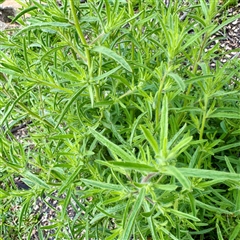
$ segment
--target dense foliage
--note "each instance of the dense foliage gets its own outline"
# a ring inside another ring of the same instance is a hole
[[[228,18],[223,15],[227,5],[222,5],[217,1],[171,1],[167,6],[161,1],[148,0],[144,1],[109,0],[81,2],[62,0],[60,4],[50,0],[40,2],[30,1],[15,19],[20,25],[20,29],[0,32],[0,80],[1,85],[0,100],[1,115],[0,163],[1,239],[29,239],[35,230],[41,239],[89,239],[158,239],[240,239],[240,149],[239,58],[234,58],[223,64],[220,60],[226,52],[218,44],[209,48],[213,40],[212,36],[226,25],[240,17],[239,15]],[[39,200],[54,196],[59,200],[60,208],[46,226],[40,224],[41,216],[33,215],[32,210]],[[10,130],[21,123],[27,124],[28,134],[18,139]],[[30,189],[20,189],[15,182],[15,177],[19,177]],[[215,15],[222,12],[220,23],[215,21]],[[75,212],[74,217],[68,214],[69,205]],[[24,21],[24,13],[31,15]]]

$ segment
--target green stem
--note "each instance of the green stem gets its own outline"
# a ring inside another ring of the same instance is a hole
[[[70,0],[70,4],[71,10],[73,17],[76,29],[77,32],[85,50],[85,54],[87,59],[88,70],[89,74],[89,79],[91,80],[93,78],[92,69],[92,64],[90,52],[87,46],[88,45],[81,28],[76,12],[74,4],[74,0]],[[96,100],[99,101],[99,90],[97,85],[95,83],[94,88],[95,92]]]
[[[83,53],[80,52],[78,48],[77,49],[71,41],[69,37],[70,36],[65,36],[65,34],[59,31],[59,33],[62,38],[63,39],[65,40],[67,44],[71,47],[72,51],[76,52],[83,60],[84,61],[86,62],[87,60],[85,56],[84,57]],[[74,57],[76,60],[76,56],[74,53]]]
[[[87,43],[83,33],[78,19],[77,16],[74,4],[74,0],[70,0],[70,4],[73,17],[76,29],[77,32],[83,45],[85,49],[85,53],[86,55],[87,61],[89,72],[90,73],[92,72],[91,65],[91,61],[90,52],[88,48],[87,47]]]
[[[193,68],[193,74],[196,75],[198,64],[198,63],[200,60],[202,56],[202,52],[203,52],[205,48],[204,46],[205,46],[208,39],[208,33],[206,33],[204,37],[203,42],[200,47],[200,49],[198,53],[198,55],[194,63]],[[193,83],[189,84],[186,94],[187,97],[190,94],[193,84],[191,84]],[[185,107],[189,104],[187,98],[185,98],[183,105],[183,107]],[[184,113],[180,114],[180,115],[179,119],[183,119],[186,114],[187,113]]]
[[[203,43],[201,44],[200,49],[198,53],[198,55],[194,63],[193,70],[193,74],[196,75],[198,64],[199,60],[200,61],[202,54],[202,53],[205,48],[206,43],[208,38],[208,34],[206,33],[204,37]],[[187,97],[189,95],[192,88],[192,84],[190,84],[186,93]],[[187,102],[187,100],[185,100],[184,105],[185,107],[188,103]]]
[[[204,130],[205,126],[206,118],[206,110],[203,114],[202,124],[200,130],[199,136],[199,140],[202,140]]]
[[[80,26],[77,16],[74,4],[74,0],[70,0],[70,4],[72,13],[73,15],[74,21],[76,28],[78,34],[83,45],[87,45],[87,43],[83,33]]]
[[[162,92],[164,85],[165,80],[167,76],[167,74],[165,73],[160,83],[160,85],[157,95],[158,93],[156,105],[155,118],[155,123],[157,127],[159,123],[160,113],[160,108],[161,102]]]
[[[208,100],[207,96],[205,96],[204,107],[204,111],[202,120],[202,124],[200,130],[199,136],[199,140],[202,140],[203,135],[206,121],[207,115]]]

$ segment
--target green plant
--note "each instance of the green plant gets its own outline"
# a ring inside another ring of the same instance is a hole
[[[53,1],[44,0],[41,4],[36,1],[30,1],[15,19],[21,26],[14,34],[0,33],[1,48],[0,57],[1,87],[1,124],[2,128],[0,145],[1,177],[1,235],[22,239],[24,235],[30,238],[35,227],[40,239],[52,236],[57,239],[217,239],[238,239],[240,231],[240,214],[239,111],[239,62],[236,58],[223,65],[218,59],[214,70],[209,64],[221,54],[219,45],[206,52],[212,35],[229,23],[237,19],[239,15],[227,19],[219,25],[214,22],[214,18],[221,8],[217,0],[208,4],[204,1],[171,1],[168,7],[161,1],[89,1],[82,3],[75,1],[62,1],[60,7]],[[32,214],[32,208],[40,198],[53,197],[59,201],[62,210],[49,206],[57,212],[47,227],[40,224],[37,216]],[[14,125],[31,121],[27,136],[19,141],[10,131]],[[13,181],[17,175],[30,187],[27,191],[19,189]],[[20,205],[19,215],[9,216],[10,206]],[[67,210],[70,205],[77,213],[71,218]],[[25,22],[20,17],[27,12],[32,16]],[[17,222],[11,222],[12,217]]]

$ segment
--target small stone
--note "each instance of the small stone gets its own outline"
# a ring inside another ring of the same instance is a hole
[[[13,18],[15,16],[16,12],[14,8],[10,7],[1,7],[0,5],[0,21],[4,22],[5,23],[9,23],[13,20],[10,18]]]

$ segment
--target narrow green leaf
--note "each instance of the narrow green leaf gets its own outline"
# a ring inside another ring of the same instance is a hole
[[[114,230],[113,234],[109,235],[111,236],[106,237],[106,239],[104,240],[113,240],[118,239],[116,238],[120,235],[121,229],[121,228]]]
[[[164,145],[165,146],[164,142],[165,140],[163,139],[168,139],[168,99],[166,94],[163,98],[162,108],[161,113],[161,120],[160,127],[161,125],[160,134],[160,150],[167,152],[167,149],[163,149]]]
[[[190,84],[200,81],[207,79],[212,78],[215,76],[213,75],[204,75],[202,76],[196,76],[189,79],[187,79],[185,80],[185,84],[189,85]]]
[[[214,153],[215,153],[227,150],[227,149],[236,148],[240,146],[240,142],[236,142],[236,143],[229,144],[218,148],[212,150],[213,152]]]
[[[186,86],[183,80],[178,74],[172,73],[168,73],[168,77],[169,76],[176,81],[176,82],[179,86],[182,92],[183,91],[184,91],[186,87]]]
[[[44,54],[42,56],[39,61],[42,62],[47,56],[51,57],[51,53],[52,54],[58,51],[59,50],[66,48],[68,45],[63,45],[55,47],[50,50],[49,50]]]
[[[238,130],[236,130],[231,133],[235,135],[240,135],[240,129]]]
[[[115,214],[111,214],[105,210],[105,209],[100,206],[100,204],[99,204],[95,206],[97,207],[96,208],[107,217],[112,218],[116,217],[115,216]]]
[[[217,232],[218,240],[224,240],[223,236],[222,235],[221,230],[217,222],[216,226]]]
[[[22,74],[23,72],[23,70],[21,68],[14,65],[12,65],[8,63],[4,62],[0,62],[1,65],[5,68],[13,71],[13,73],[18,74]]]
[[[117,53],[110,49],[103,46],[98,46],[96,47],[95,47],[91,50],[93,51],[101,53],[107,56],[108,57],[113,59],[118,63],[124,68],[129,71],[132,72],[132,70],[130,66],[123,57],[117,54]]]
[[[85,179],[81,179],[81,181],[85,183],[87,185],[91,185],[98,188],[111,190],[118,191],[122,191],[126,188],[123,188],[121,185],[113,184],[102,182],[97,181],[93,180]]]
[[[215,212],[217,214],[231,214],[232,212],[216,207],[215,207],[211,205],[206,204],[198,200],[196,200],[196,205],[200,207],[205,210],[212,211],[210,212]]]
[[[190,234],[193,235],[203,235],[213,231],[215,228],[208,228],[206,229],[194,232],[189,231]]]
[[[28,70],[28,72],[30,72],[30,68],[29,63],[27,50],[26,37],[23,37],[23,48],[24,52],[23,50],[26,65]]]
[[[222,178],[218,179],[217,179],[205,181],[200,182],[197,186],[200,188],[203,188],[204,189],[209,187],[215,185],[224,181],[224,179],[220,179]]]
[[[103,124],[106,128],[111,129],[111,130],[113,134],[118,140],[120,142],[124,145],[127,143],[125,141],[119,133],[117,128],[116,127],[112,122],[111,116],[110,112],[106,110],[105,112],[105,116],[107,121],[105,122],[103,122]]]
[[[20,212],[18,226],[18,230],[19,232],[21,228],[24,223],[24,218],[27,214],[29,208],[30,202],[31,199],[29,198],[27,198],[22,205],[22,208]]]
[[[157,189],[163,190],[166,191],[174,191],[179,187],[177,185],[171,184],[157,184],[153,183],[154,188]]]
[[[168,231],[166,227],[164,227],[160,226],[161,231],[165,233],[166,235],[167,236],[174,240],[179,240],[179,239],[175,237],[172,233]]]
[[[240,174],[234,173],[225,172],[221,171],[209,170],[200,169],[190,168],[178,168],[178,171],[182,174],[187,177],[202,178],[216,179],[223,180],[231,180],[240,181]]]
[[[202,30],[198,32],[189,38],[185,44],[185,45],[182,46],[180,51],[184,51],[187,47],[197,40],[205,33],[211,29],[213,28],[213,26],[210,26],[206,27]]]
[[[96,139],[108,148],[109,148],[110,151],[115,154],[122,158],[123,160],[131,162],[134,161],[136,162],[136,160],[135,156],[129,154],[121,148],[115,144],[110,141],[102,135],[96,131],[92,128],[89,128],[91,133],[93,134]]]
[[[51,127],[52,128],[54,127],[48,120],[44,119],[40,116],[32,111],[27,107],[23,104],[19,102],[18,103],[18,104],[21,108],[25,110],[29,117],[30,116],[32,117],[30,118],[36,119],[42,123],[46,124],[46,125]]]
[[[21,94],[13,103],[7,110],[3,117],[2,117],[0,122],[0,126],[3,126],[4,121],[5,121],[10,114],[13,109],[18,102],[19,102],[21,98],[25,96],[28,92],[32,90],[32,88],[29,89]]]
[[[6,79],[5,76],[2,74],[7,74],[15,76],[21,76],[21,73],[16,73],[16,72],[11,70],[4,67],[1,67],[1,64],[0,67],[0,80],[3,80],[5,83]]]
[[[191,182],[185,177],[186,175],[181,173],[180,169],[173,166],[166,166],[167,174],[171,175],[178,179],[178,181],[182,184],[183,188],[184,188],[190,191],[191,189]]]
[[[56,28],[58,27],[63,28],[72,27],[72,24],[68,23],[58,22],[38,22],[40,23],[33,24],[22,29],[15,34],[14,37],[20,35],[21,35],[25,32],[27,32],[34,29],[35,31],[38,28],[50,28],[48,27]]]
[[[142,132],[143,130],[144,135],[146,138],[148,142],[153,149],[155,154],[158,154],[159,152],[158,144],[156,140],[154,139],[153,135],[146,127],[142,125],[141,128]]]
[[[122,211],[122,210],[126,209],[126,204],[121,204],[117,205],[113,206],[115,207],[110,207],[104,211],[108,214],[115,214]],[[93,224],[105,217],[107,216],[102,212],[98,214],[94,216],[94,217],[90,222],[90,224]]]
[[[23,10],[13,18],[12,23],[13,23],[22,16],[31,11],[37,9],[37,7],[35,6],[31,6],[27,8],[26,8]]]
[[[115,166],[109,163],[109,161],[95,160],[95,162],[101,165],[107,166],[108,167],[112,170],[120,172],[123,174],[126,174],[126,170],[123,169],[125,168],[120,168],[117,166]]]
[[[195,165],[199,156],[200,148],[200,146],[198,146],[191,158],[190,162],[189,163],[189,168],[194,168]]]
[[[226,112],[237,113],[239,114],[239,108],[233,107],[228,107],[224,106],[226,107],[219,107],[215,108],[215,113],[218,112],[216,113],[220,112],[222,113]],[[240,96],[238,93],[240,92],[237,91],[231,91],[231,92],[234,96],[231,97],[231,95],[228,99],[228,96],[226,99],[231,101],[235,101],[239,98],[236,98],[236,94],[238,97],[238,95]],[[226,95],[222,95],[220,96],[224,96]],[[229,92],[228,94],[230,94]]]
[[[197,210],[196,212],[196,207],[195,198],[193,194],[189,192],[188,195],[191,208],[193,215],[194,216],[196,216]]]
[[[235,15],[229,18],[227,18],[227,20],[223,22],[219,25],[212,31],[211,30],[211,35],[215,34],[217,32],[221,29],[223,29],[223,27],[234,21],[235,21],[235,20],[240,18],[240,14],[236,14],[238,15]]]
[[[152,166],[151,166],[145,164],[130,162],[122,162],[108,161],[108,165],[110,165],[114,167],[121,167],[125,169],[134,170],[141,172],[158,172],[158,170]],[[104,161],[101,161],[97,160],[98,163],[100,163],[104,164]]]
[[[27,191],[23,190],[22,191],[18,190],[12,190],[10,193],[11,196],[17,197],[21,197],[25,198],[30,197],[32,196],[32,192],[31,191]]]
[[[240,213],[240,189],[239,188],[235,190],[236,192],[235,209],[234,209],[239,215]]]
[[[108,101],[110,100],[106,101],[103,101],[95,102],[93,107],[98,108],[105,107],[105,108],[113,105],[114,103],[114,101]]]
[[[61,217],[63,220],[66,215],[67,213],[67,208],[69,205],[69,204],[71,197],[72,193],[72,189],[70,185],[67,192],[67,193],[64,199],[63,207],[61,213]]]
[[[150,231],[151,229],[151,234],[152,240],[157,240],[160,238],[158,237],[157,236],[157,235],[154,222],[152,216],[153,212],[155,208],[153,206],[151,211],[150,212],[150,208],[147,201],[143,201],[143,207],[145,212],[149,212],[150,213],[148,217],[147,215],[147,220],[149,225]]]
[[[27,179],[28,179],[35,184],[41,186],[41,187],[49,189],[49,185],[47,185],[44,181],[39,178],[34,174],[33,174],[29,171],[25,171],[22,175]]]
[[[226,156],[224,156],[225,161],[229,171],[232,173],[235,173],[235,171],[230,162],[229,158]]]
[[[160,23],[163,30],[164,36],[166,39],[166,43],[167,41],[168,46],[171,46],[172,42],[171,39],[172,41],[172,36],[169,30],[166,25],[163,21],[161,16],[159,15],[158,14],[158,19]]]
[[[138,125],[140,121],[146,113],[147,112],[144,112],[138,116],[134,123],[132,127],[130,138],[129,140],[130,144],[131,146],[132,144],[132,143],[134,135],[136,128]]]
[[[221,97],[230,95],[234,96],[239,94],[239,91],[235,91],[231,90],[230,92],[227,92],[223,90],[219,90],[219,91],[214,92],[216,93],[211,94],[211,97],[219,97],[219,96]],[[224,109],[232,111],[236,111],[236,108],[232,108],[224,107],[223,110],[224,112]],[[220,109],[222,108],[217,108]]]
[[[201,9],[204,15],[205,19],[207,19],[209,15],[209,12],[206,1],[200,0],[200,3]]]
[[[47,230],[54,229],[59,227],[59,222],[57,222],[55,223],[50,225],[42,226],[41,227],[42,230]]]
[[[75,170],[63,183],[60,189],[59,190],[58,194],[60,195],[61,194],[71,185],[79,173],[82,168],[82,166],[80,163],[79,165]]]
[[[221,193],[223,192],[218,190],[220,189],[214,189],[213,187],[209,187],[211,188],[207,188],[211,191],[211,195],[214,195],[215,196],[220,200],[225,203],[225,206],[227,206],[231,208],[236,206],[234,202],[233,202],[231,198],[229,201],[228,196],[228,195],[225,196]]]
[[[57,140],[62,139],[70,139],[74,138],[74,134],[57,134],[53,136],[51,136],[47,139]]]
[[[204,111],[200,108],[188,106],[187,107],[177,108],[171,108],[171,110],[174,110],[178,112],[179,113],[184,112],[188,112],[192,113],[193,112],[201,113]]]
[[[0,189],[0,199],[3,199],[7,197],[8,195],[9,197],[9,193],[6,191],[2,189]]]
[[[91,101],[91,108],[93,108],[94,104],[94,93],[93,86],[92,85],[88,85],[87,89],[88,89],[90,101]]]
[[[180,136],[184,131],[187,125],[185,123],[184,125],[172,138],[168,143],[168,148],[170,148]]]
[[[175,147],[173,147],[170,153],[170,154],[173,153],[175,155],[180,152],[181,152],[181,150],[185,149],[186,146],[191,144],[188,144],[191,142],[192,138],[192,136],[188,137],[186,137],[181,140]]]
[[[68,109],[69,109],[71,105],[77,98],[86,88],[87,87],[86,85],[82,87],[81,86],[80,90],[75,93],[65,106],[61,114],[55,127],[56,129],[58,126],[61,122]]]
[[[120,69],[120,66],[117,67],[105,73],[100,75],[93,78],[93,81],[101,81],[99,80],[104,79],[116,72],[116,71]]]
[[[225,118],[236,119],[240,119],[240,115],[239,113],[235,113],[224,111],[222,112],[218,112],[214,113],[214,112],[206,117],[210,118]]]
[[[79,80],[78,81],[77,76],[74,75],[69,72],[64,71],[66,72],[64,72],[56,68],[52,67],[50,68],[51,70],[52,71],[57,74],[58,77],[60,77],[65,80],[69,80],[73,82],[78,82]]]
[[[180,218],[187,219],[194,221],[200,221],[200,219],[196,217],[191,215],[177,210],[171,209],[169,211]]]
[[[24,79],[25,78],[30,81],[34,83],[38,83],[36,84],[39,85],[48,86],[52,92],[53,91],[59,90],[61,92],[65,92],[69,94],[73,94],[73,91],[71,89],[62,87],[52,82],[52,78],[51,80],[47,79],[47,81],[43,81],[42,78],[43,77],[36,78],[36,77],[34,78],[24,75]]]
[[[133,226],[134,226],[136,217],[142,205],[143,201],[145,197],[145,192],[146,192],[145,188],[142,188],[140,191],[136,201],[135,202],[130,214],[130,215],[127,222],[126,223],[122,233],[122,236],[119,238],[122,240],[130,239],[131,234]]]

